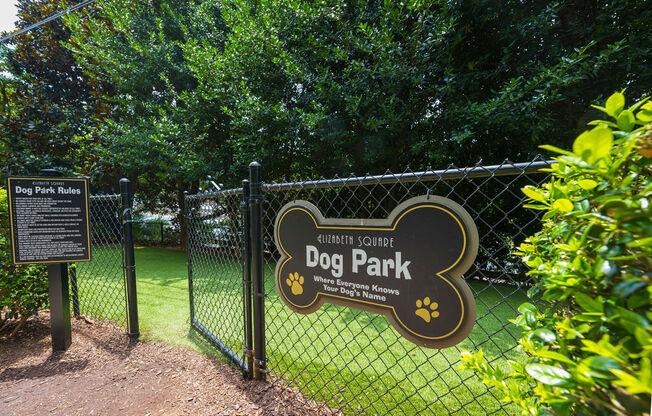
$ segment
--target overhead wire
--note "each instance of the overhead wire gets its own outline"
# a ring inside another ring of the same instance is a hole
[[[0,39],[0,44],[1,44],[17,36],[30,31],[40,26],[83,7],[95,2],[95,0],[84,0],[62,11],[56,13],[44,19],[24,28],[20,30],[7,35]]]

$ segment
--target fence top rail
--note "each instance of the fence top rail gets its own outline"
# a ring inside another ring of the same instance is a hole
[[[121,195],[119,194],[99,194],[97,195],[89,195],[89,199],[94,200],[113,199],[117,199],[121,198]]]
[[[396,174],[388,173],[381,175],[349,177],[326,179],[298,182],[263,183],[262,188],[263,192],[274,192],[305,189],[314,189],[334,187],[348,187],[369,185],[403,183],[422,181],[449,180],[468,178],[479,178],[497,176],[510,176],[522,174],[541,174],[540,169],[548,168],[556,161],[550,160],[536,160],[531,162],[516,163],[504,162],[502,164],[485,166],[480,165],[472,167],[460,168],[452,167],[439,170],[430,170],[415,172],[408,172]],[[208,198],[216,198],[233,195],[239,195],[243,194],[243,188],[237,188],[186,195],[187,199]]]
[[[548,160],[536,160],[531,162],[517,163],[505,162],[499,165],[481,166],[462,168],[450,168],[439,170],[432,170],[394,174],[389,173],[381,175],[326,179],[300,182],[268,183],[262,184],[263,191],[274,192],[292,190],[325,188],[334,187],[348,187],[366,185],[388,184],[414,182],[421,181],[450,180],[466,178],[477,178],[499,176],[510,176],[522,174],[542,174],[541,169],[550,167],[556,161]]]
[[[237,188],[215,191],[193,194],[187,194],[186,197],[187,199],[206,198],[211,198],[228,196],[235,195],[241,195],[243,192],[243,188]]]

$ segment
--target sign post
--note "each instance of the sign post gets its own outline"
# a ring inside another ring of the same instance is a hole
[[[68,280],[68,263],[48,264],[49,297],[50,303],[51,333],[52,345],[53,351],[62,351],[68,349],[72,342],[71,333],[70,302]]]
[[[475,322],[475,302],[471,291],[461,275],[472,265],[478,250],[478,233],[471,217],[462,206],[447,198],[436,196],[423,196],[410,199],[397,206],[386,219],[343,219],[325,218],[316,206],[306,201],[295,201],[287,204],[280,210],[275,222],[275,241],[281,256],[277,264],[275,277],[278,293],[287,306],[298,313],[308,314],[318,310],[325,301],[385,315],[397,331],[407,339],[419,345],[431,348],[444,348],[457,344],[467,337]]]
[[[7,178],[12,250],[12,260],[14,264],[48,264],[48,271],[52,345],[54,351],[65,350],[71,345],[70,301],[68,279],[68,262],[76,262],[91,261],[91,255],[88,204],[88,184],[85,178],[61,178],[58,172],[51,170],[44,170],[40,173],[45,177],[11,177]]]

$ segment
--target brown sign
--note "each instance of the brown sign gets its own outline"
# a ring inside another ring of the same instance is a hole
[[[275,278],[279,294],[288,307],[297,312],[307,314],[318,310],[325,301],[386,315],[398,332],[414,343],[431,348],[442,348],[455,345],[467,337],[475,322],[475,304],[471,291],[461,276],[471,265],[476,257],[478,245],[478,233],[470,215],[460,205],[449,199],[436,196],[423,196],[410,199],[396,207],[386,219],[325,219],[317,207],[307,201],[296,201],[285,205],[278,214],[275,225],[275,240],[281,255],[276,267]]]
[[[88,184],[85,178],[10,177],[7,182],[12,248],[12,259],[15,264],[73,262],[91,261],[91,256],[88,205]]]

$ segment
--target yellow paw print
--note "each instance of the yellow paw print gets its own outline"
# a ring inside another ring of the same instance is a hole
[[[304,276],[299,276],[298,272],[293,273],[290,273],[288,279],[286,279],[286,284],[291,287],[291,292],[295,295],[299,295],[303,293],[303,289],[302,286],[304,282]]]
[[[422,300],[420,299],[416,301],[416,305],[418,309],[416,310],[415,314],[420,317],[426,322],[428,323],[431,321],[431,317],[436,319],[439,315],[439,313],[436,309],[438,308],[438,302],[431,302],[430,297],[426,297]]]

